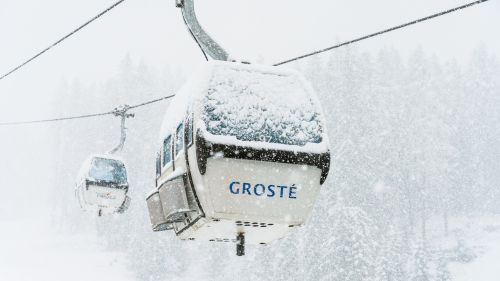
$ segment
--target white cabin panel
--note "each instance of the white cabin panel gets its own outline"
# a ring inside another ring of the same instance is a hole
[[[223,219],[253,221],[261,223],[270,223],[292,225],[299,225],[304,223],[308,217],[317,198],[320,187],[319,181],[321,170],[312,166],[260,161],[223,158],[209,158],[207,164],[207,170],[203,178],[204,193],[209,195],[213,210],[204,210],[208,213],[213,213],[213,217]]]
[[[126,194],[126,190],[122,189],[112,188],[94,185],[89,185],[87,190],[84,186],[83,195],[85,204],[93,206],[92,209],[101,209],[104,214],[113,213],[122,205],[125,200]]]
[[[283,238],[292,229],[288,225],[280,224],[269,224],[246,221],[242,221],[237,224],[231,220],[211,220],[202,219],[190,228],[180,234],[178,238],[185,239],[191,239],[214,242],[234,242],[238,233],[243,233],[245,236],[245,243],[253,245],[264,244],[268,244],[276,240]]]

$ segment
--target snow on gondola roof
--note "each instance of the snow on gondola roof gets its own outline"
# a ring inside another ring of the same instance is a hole
[[[197,120],[205,136],[216,142],[232,144],[299,151],[323,152],[328,149],[322,113],[312,88],[298,72],[292,70],[275,67],[256,65],[250,65],[228,62],[213,61],[205,64],[176,95],[166,113],[163,123],[160,138],[163,139],[174,132],[177,126],[181,122],[189,108],[195,102],[200,100],[203,105],[203,120]],[[265,138],[271,136],[269,140]]]
[[[197,96],[201,96],[201,93],[205,92],[207,89],[208,82],[210,78],[209,72],[213,62],[208,62],[195,73],[173,97],[170,104],[167,109],[163,120],[159,138],[161,142],[166,137],[174,132],[177,126],[183,119],[189,108]]]

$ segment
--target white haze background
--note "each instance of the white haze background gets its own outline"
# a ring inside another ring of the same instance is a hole
[[[131,168],[133,206],[125,216],[99,220],[81,213],[73,194],[73,180],[81,163],[88,153],[107,151],[118,139],[118,120],[107,118],[53,124],[0,128],[0,280],[187,280],[194,279],[221,280],[242,279],[265,280],[494,280],[499,273],[495,266],[500,250],[499,186],[500,128],[498,111],[500,95],[499,76],[500,40],[498,36],[500,2],[492,0],[485,4],[313,58],[291,66],[304,72],[318,91],[328,117],[333,156],[331,174],[309,224],[285,239],[265,248],[249,247],[245,258],[235,258],[233,246],[202,243],[181,243],[169,233],[151,233],[143,196],[153,188],[154,152],[160,121],[168,102],[135,111],[138,115],[128,123],[129,137],[124,152]],[[124,103],[131,104],[174,93],[194,69],[204,60],[185,28],[180,13],[172,1],[148,1],[128,0],[110,13],[14,75],[0,82],[0,122],[55,117],[107,110]],[[215,0],[196,2],[200,22],[233,56],[263,63],[272,63],[464,3],[460,1],[358,1]],[[3,73],[110,5],[114,1],[27,1],[0,0],[0,72]]]

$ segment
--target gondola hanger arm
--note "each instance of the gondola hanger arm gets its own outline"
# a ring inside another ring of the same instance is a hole
[[[125,122],[127,118],[133,118],[135,115],[132,113],[128,113],[128,111],[131,107],[127,105],[123,105],[114,109],[112,112],[113,115],[121,118],[121,124],[120,128],[121,130],[120,141],[118,145],[108,152],[110,154],[114,154],[117,152],[122,150],[125,142],[126,140],[126,131]]]
[[[226,61],[230,60],[229,54],[202,28],[196,16],[194,8],[194,0],[175,0],[176,4],[176,7],[181,8],[184,21],[190,33],[199,46],[205,57],[208,61],[208,56],[214,60]]]

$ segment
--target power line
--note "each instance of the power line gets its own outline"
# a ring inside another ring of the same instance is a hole
[[[25,121],[7,122],[0,122],[0,126],[24,125],[28,124],[45,123],[61,121],[70,120],[89,118],[104,116],[109,115],[115,115],[117,109],[113,109],[115,110],[105,112],[90,114],[73,116],[56,118],[50,119],[45,119]],[[135,105],[126,107],[127,110],[139,108],[148,105],[155,103],[174,97],[174,95],[167,96],[152,100]]]
[[[277,66],[285,64],[305,58],[328,51],[344,46],[348,45],[364,40],[393,31],[412,25],[432,19],[441,16],[461,10],[490,0],[479,0],[467,4],[444,11],[422,18],[406,23],[387,29],[374,33],[352,40],[345,42],[326,48],[303,55],[286,60],[275,64],[272,66]]]
[[[120,0],[115,3],[103,11],[74,30],[57,41],[43,50],[27,60],[21,64],[15,67],[6,73],[1,76],[0,75],[0,80],[4,79],[5,78],[18,70],[37,58],[57,45],[63,41],[67,39],[79,31],[111,10],[126,0]]]

